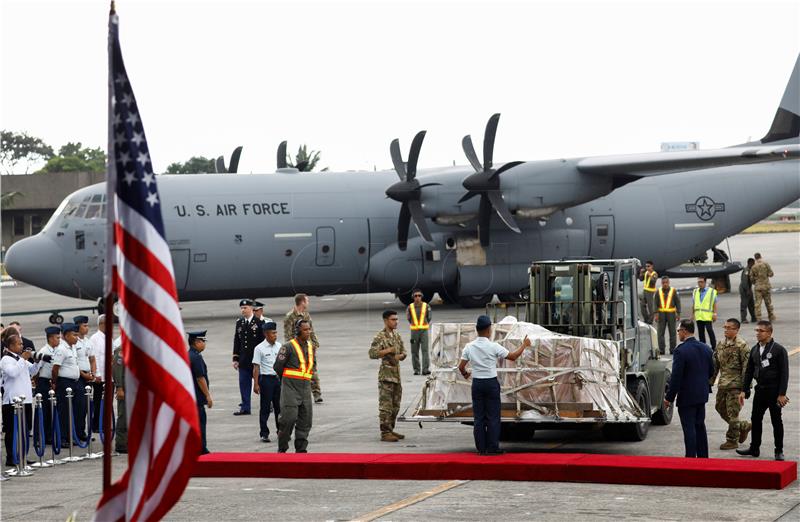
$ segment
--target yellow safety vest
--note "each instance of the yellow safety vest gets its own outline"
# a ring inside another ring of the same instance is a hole
[[[309,359],[307,364],[301,347],[295,338],[290,341],[300,361],[300,369],[284,368],[283,377],[304,380],[311,380],[313,375],[314,357],[314,352],[312,343],[308,340],[307,345]]]
[[[656,290],[655,283],[656,275],[655,271],[650,274],[646,271],[644,274],[644,291],[651,292],[655,292]]]
[[[696,321],[713,321],[713,308],[717,293],[715,289],[711,288],[707,288],[704,297],[701,302],[700,295],[700,289],[696,288],[693,293],[694,301],[694,313]]]
[[[421,312],[420,317],[417,317],[415,307],[413,303],[409,306],[411,317],[411,324],[410,328],[412,331],[421,330],[429,330],[429,325],[427,322],[427,303],[423,302],[421,308]]]
[[[671,287],[665,301],[665,299],[663,292],[663,288],[658,290],[659,302],[660,306],[659,307],[658,312],[677,312],[676,306],[675,308],[672,303],[675,293],[675,289]]]

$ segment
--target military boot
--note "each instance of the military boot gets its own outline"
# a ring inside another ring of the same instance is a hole
[[[381,434],[381,441],[384,442],[397,442],[400,440],[397,436],[390,432],[386,433]]]
[[[743,444],[746,440],[752,428],[752,426],[751,422],[746,422],[745,425],[740,428],[740,432],[738,442]]]
[[[402,434],[398,433],[394,431],[391,432],[391,433],[400,440],[406,439],[404,438],[406,437]]]
[[[737,449],[739,445],[738,442],[728,440],[720,446],[720,450],[730,450]]]

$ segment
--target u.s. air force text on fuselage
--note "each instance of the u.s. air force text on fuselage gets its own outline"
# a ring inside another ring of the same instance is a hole
[[[285,201],[263,201],[261,202],[220,202],[215,204],[175,205],[172,208],[177,217],[191,217],[196,216],[200,217],[213,216],[266,216],[291,215],[290,204]]]

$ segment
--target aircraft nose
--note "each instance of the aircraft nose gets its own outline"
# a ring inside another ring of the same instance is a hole
[[[11,246],[6,253],[4,261],[6,270],[12,278],[46,289],[51,289],[58,285],[53,284],[63,276],[63,260],[57,246],[50,239],[39,235],[19,240]]]

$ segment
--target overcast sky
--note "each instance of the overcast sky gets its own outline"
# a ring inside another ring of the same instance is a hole
[[[273,172],[277,144],[286,138],[292,151],[302,142],[322,152],[321,165],[335,170],[389,168],[389,141],[400,138],[404,154],[416,130],[428,130],[420,161],[420,168],[466,163],[459,142],[471,132],[479,149],[486,120],[494,111],[502,113],[494,157],[503,160],[527,160],[659,150],[661,141],[699,141],[702,148],[715,148],[762,137],[768,129],[800,49],[800,2],[564,2],[318,2],[172,1],[118,0],[123,55],[144,123],[155,171],[194,155],[228,155],[236,145],[244,145],[239,172]],[[1,0],[0,7],[2,42],[0,127],[37,135],[56,148],[69,140],[105,148],[107,127],[107,1],[73,1]]]

